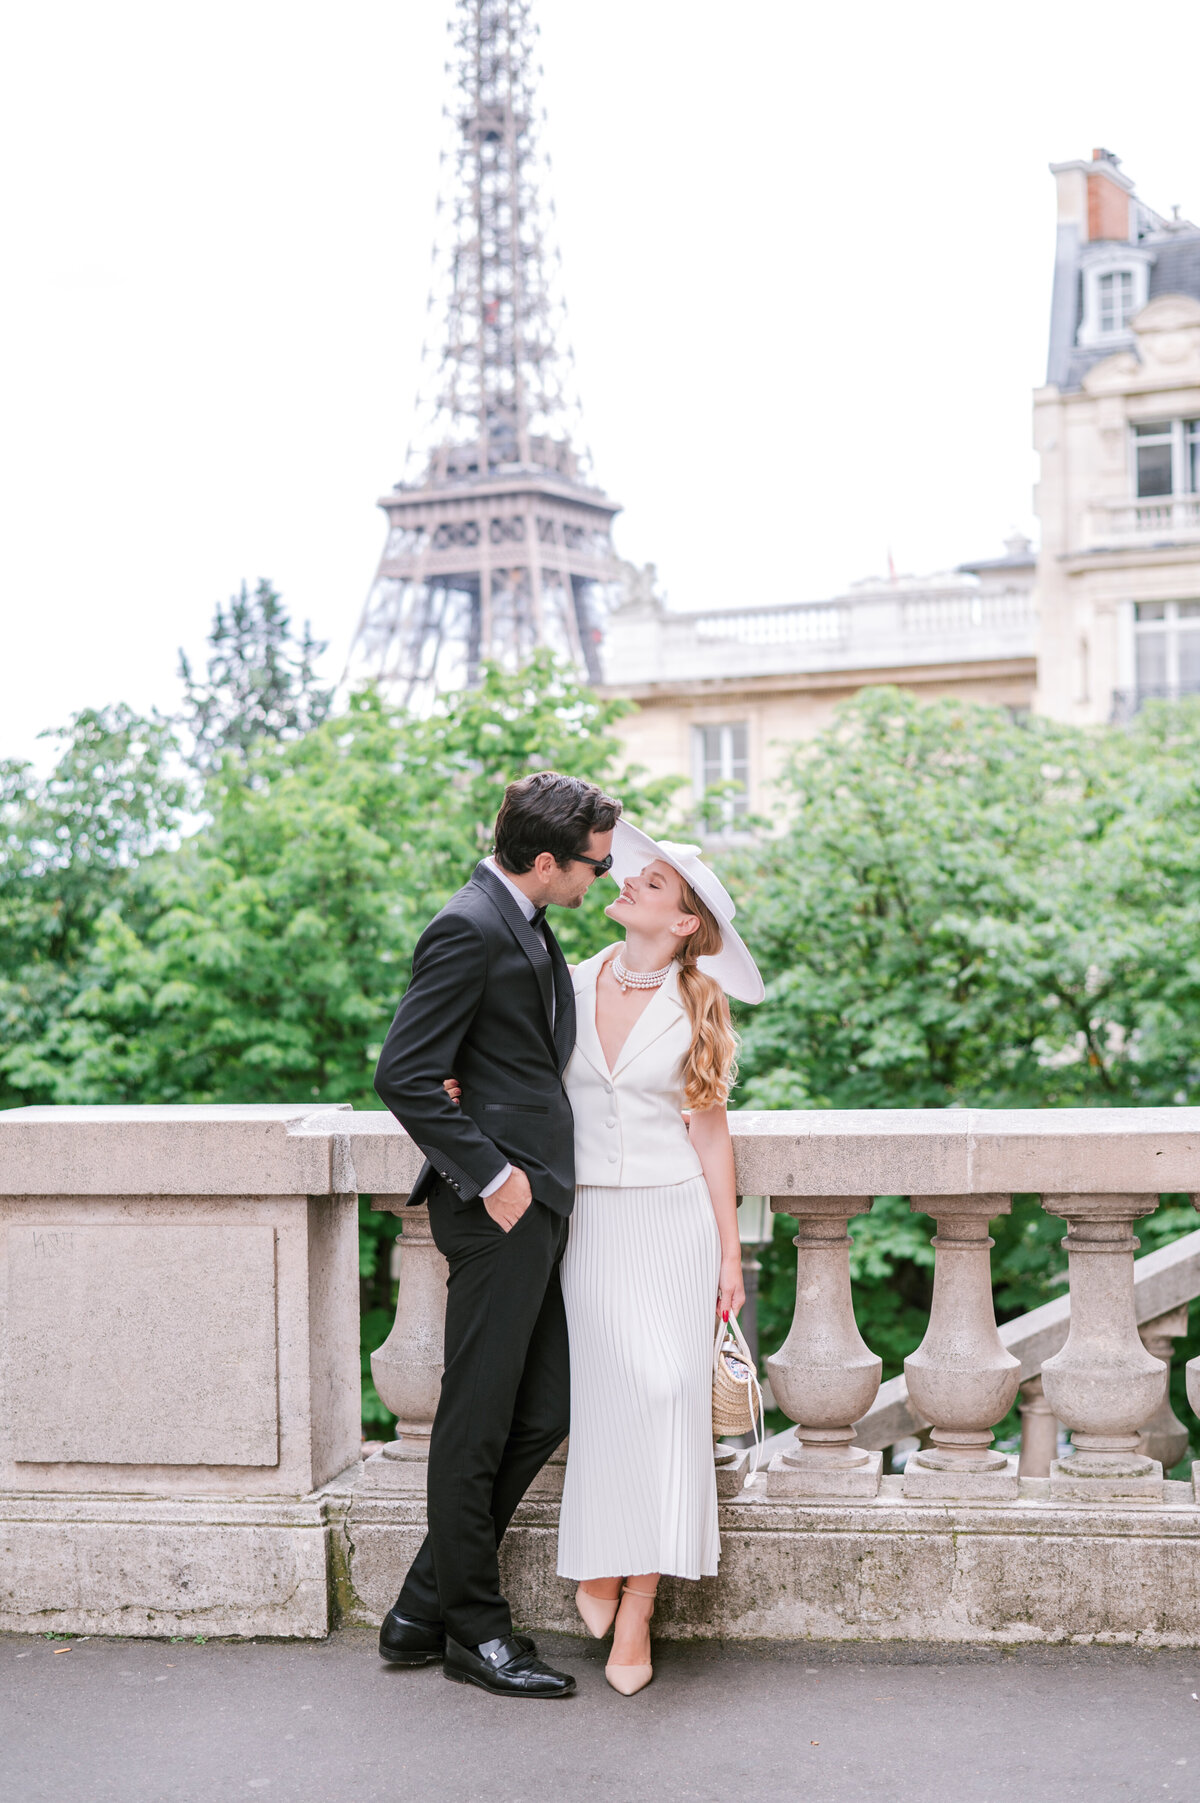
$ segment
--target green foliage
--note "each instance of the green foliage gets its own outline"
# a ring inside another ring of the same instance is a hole
[[[180,820],[185,794],[177,769],[176,747],[170,724],[156,716],[146,720],[123,705],[78,713],[62,731],[45,735],[57,743],[58,757],[48,777],[38,777],[28,763],[0,762],[0,1107],[53,1093],[52,1046],[70,1037],[69,1013],[93,953],[97,928],[108,910],[126,908],[136,917],[138,861],[170,836]]]
[[[517,677],[489,671],[481,687],[453,698],[445,712],[420,720],[388,707],[373,690],[356,697],[348,711],[296,739],[259,738],[242,758],[224,757],[207,784],[210,823],[181,846],[149,858],[140,870],[135,908],[111,905],[96,921],[87,967],[63,1019],[48,1024],[32,1089],[44,1100],[240,1101],[308,1098],[373,1106],[372,1071],[419,932],[490,847],[490,827],[507,780],[550,764],[596,780],[610,776],[618,745],[606,731],[620,704],[598,701],[542,658]],[[601,894],[560,924],[567,956],[582,956],[604,940]],[[646,788],[641,799],[651,806],[664,795]]]

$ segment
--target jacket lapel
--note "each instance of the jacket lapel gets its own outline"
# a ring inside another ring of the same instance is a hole
[[[577,1027],[574,988],[566,961],[555,935],[546,923],[545,932],[552,970],[554,1001],[553,1035],[561,1073],[569,1061],[575,1046]]]
[[[589,962],[588,981],[578,992],[577,1039],[577,1050],[607,1082],[621,1074],[629,1064],[674,1024],[685,1011],[678,992],[678,974],[674,971],[655,994],[631,1030],[610,1072],[595,1024],[596,986],[600,971],[612,946]]]
[[[476,869],[471,880],[481,887],[528,958],[537,980],[543,1006],[547,1037],[554,1041],[556,1037],[551,1028],[553,1012],[554,978],[551,957],[541,934],[536,932],[504,885],[481,863]]]
[[[678,975],[673,969],[671,974],[657,991],[633,1027],[622,1048],[612,1074],[618,1077],[628,1065],[674,1024],[685,1011],[678,995]]]

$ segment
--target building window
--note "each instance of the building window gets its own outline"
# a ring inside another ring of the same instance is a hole
[[[697,803],[703,808],[706,800],[714,791],[723,792],[704,809],[708,823],[715,828],[730,828],[749,811],[749,784],[748,723],[735,723],[696,727],[694,731],[695,785]]]
[[[1111,333],[1124,331],[1134,311],[1134,283],[1132,270],[1118,270],[1100,274],[1098,282],[1099,310],[1099,325],[1101,333]]]
[[[1147,247],[1131,243],[1098,242],[1083,248],[1081,255],[1082,295],[1082,313],[1077,334],[1079,347],[1108,351],[1130,342],[1132,334],[1132,320],[1148,300],[1149,270],[1155,254]]]
[[[1200,493],[1200,420],[1175,420],[1136,425],[1134,429],[1136,489],[1138,499]]]
[[[1134,608],[1134,635],[1136,698],[1138,706],[1151,699],[1175,699],[1184,695],[1200,693],[1200,601],[1140,602]]]

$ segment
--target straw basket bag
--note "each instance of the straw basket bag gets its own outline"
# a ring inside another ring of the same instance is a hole
[[[755,1469],[763,1431],[763,1402],[761,1389],[750,1349],[735,1317],[731,1315],[727,1323],[718,1319],[714,1349],[712,1407],[713,1439],[754,1432],[756,1444]]]

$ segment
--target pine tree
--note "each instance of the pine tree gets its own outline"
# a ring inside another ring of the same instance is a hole
[[[194,741],[188,760],[202,773],[214,769],[228,751],[244,759],[255,742],[263,738],[282,740],[300,737],[328,718],[334,690],[319,686],[315,666],[327,644],[313,639],[308,622],[297,638],[279,594],[261,577],[250,595],[245,582],[225,607],[218,603],[208,641],[210,648],[205,679],[197,681],[185,652],[180,651],[179,674],[185,686],[185,706],[180,720]]]

